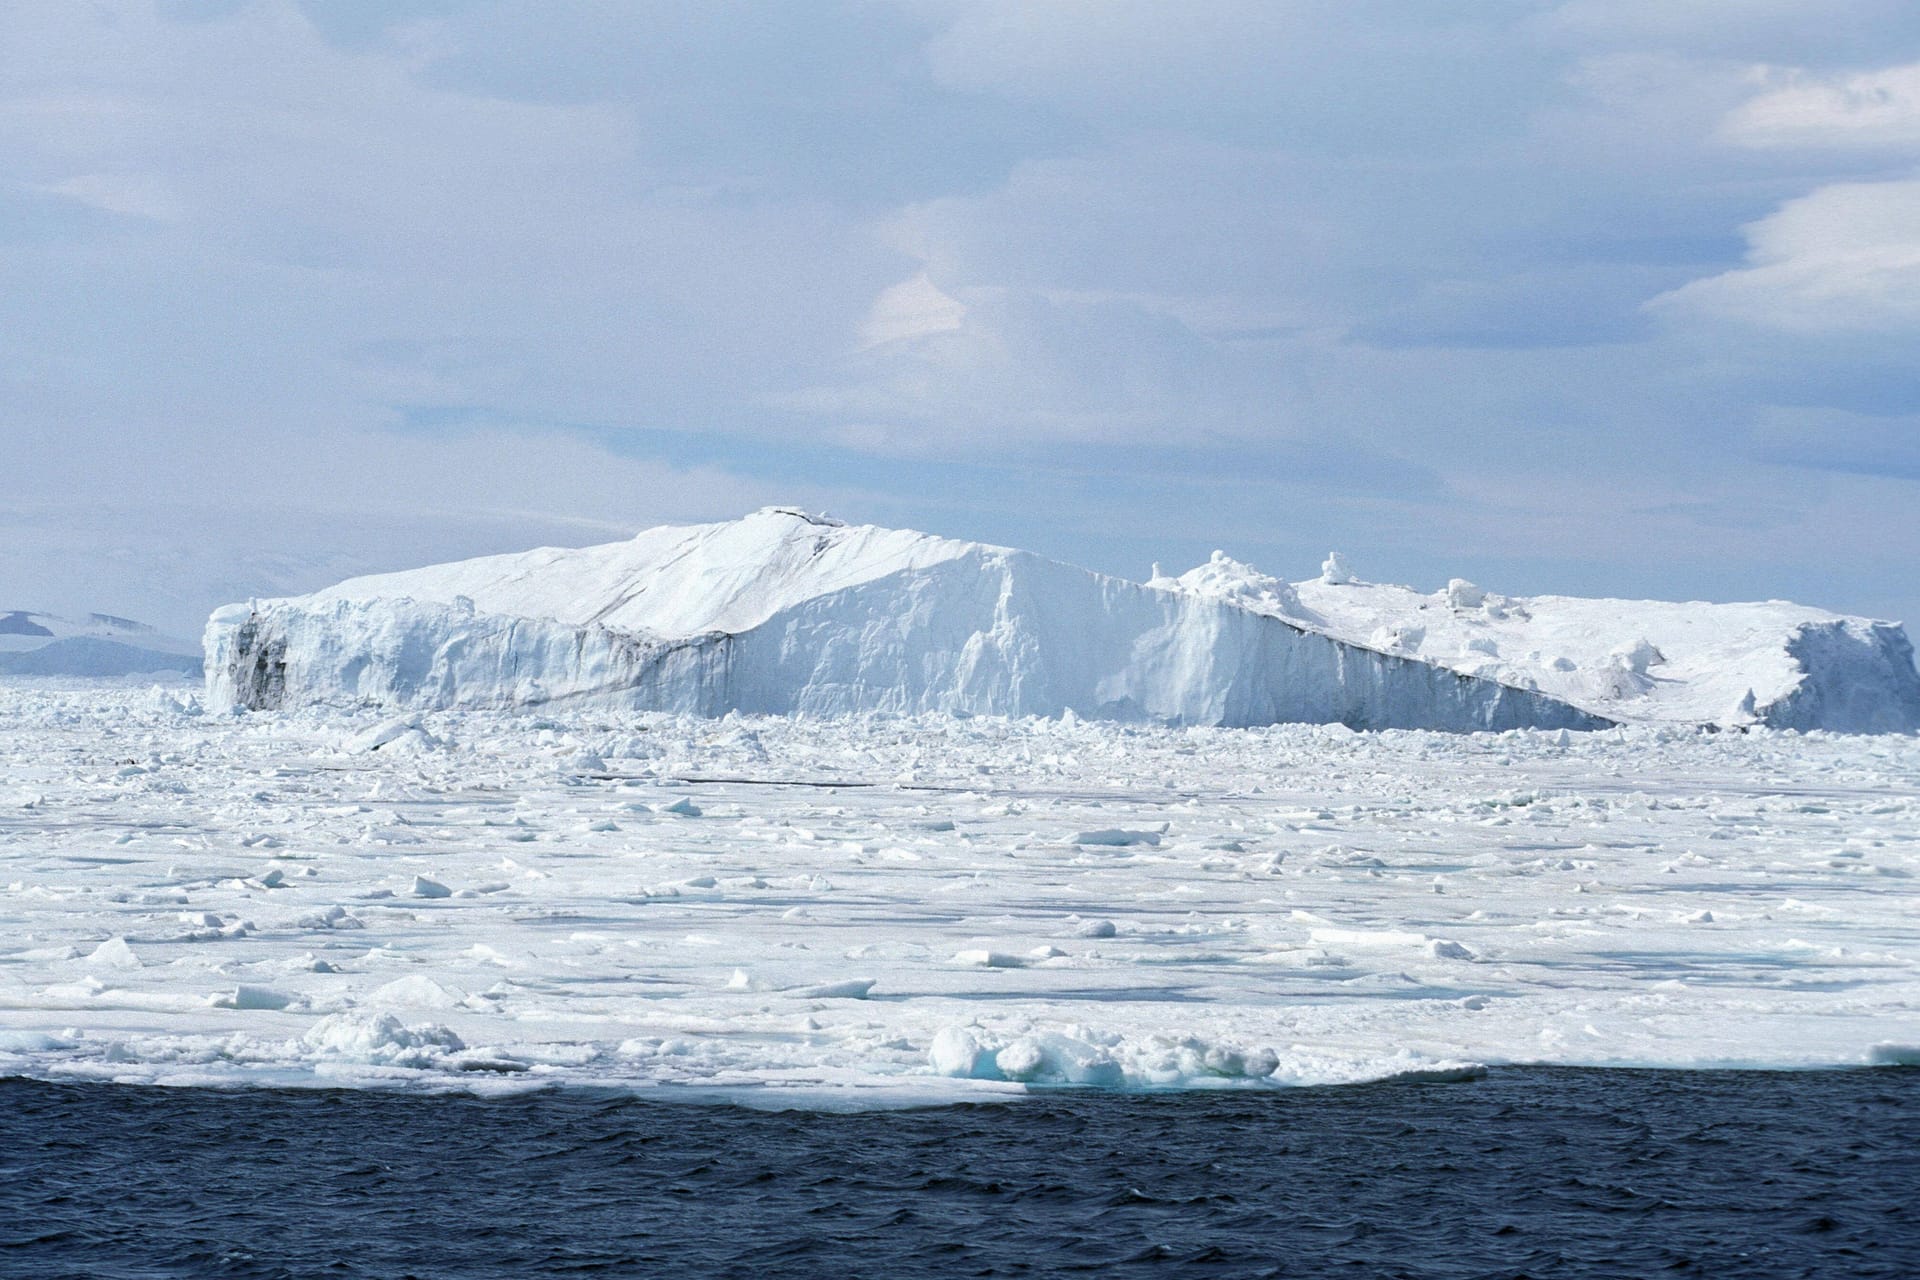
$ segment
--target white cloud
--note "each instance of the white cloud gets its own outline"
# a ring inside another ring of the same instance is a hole
[[[756,480],[724,467],[644,460],[540,424],[562,422],[655,428],[753,413],[741,390],[791,377],[792,362],[842,357],[849,327],[903,261],[851,222],[806,204],[685,189],[637,157],[642,122],[621,104],[523,102],[432,84],[414,74],[408,57],[332,45],[286,0],[262,0],[198,21],[168,22],[164,8],[136,4],[0,7],[0,105],[0,247],[13,286],[0,295],[0,508],[35,512],[24,526],[0,512],[0,593],[48,607],[99,608],[169,621],[209,605],[209,592],[303,584],[300,566],[410,562],[549,540],[585,541],[663,519],[726,516],[773,500],[805,501],[809,486]],[[394,430],[411,408],[470,409],[494,431],[408,435]]]
[[[1744,229],[1749,245],[1747,266],[1691,283],[1655,299],[1650,306],[1671,313],[1687,313],[1769,329],[1803,333],[1899,333],[1920,330],[1920,180],[1874,183],[1841,183],[1821,187]]]
[[[1911,334],[1910,199],[1831,185],[1870,172],[1856,155],[1771,144],[1792,135],[1893,139],[1904,79],[1832,70],[1920,60],[1920,7],[1911,0],[1227,0],[1195,6],[1148,0],[826,0],[807,6],[606,5],[592,0],[115,4],[1,5],[0,223],[10,289],[0,292],[0,508],[70,492],[64,526],[28,545],[0,518],[0,593],[60,543],[97,548],[90,519],[190,542],[201,563],[241,563],[249,547],[429,558],[806,497],[847,513],[984,534],[972,513],[998,505],[1017,526],[999,535],[1084,556],[1107,537],[1144,543],[1177,525],[1218,546],[1224,522],[1337,529],[1372,561],[1416,544],[1467,482],[1537,495],[1541,509],[1585,512],[1556,555],[1605,541],[1625,563],[1660,564],[1660,540],[1628,546],[1608,502],[1662,485],[1738,499],[1757,482],[1741,434],[1767,402],[1910,411],[1915,381],[1902,333]],[[1367,501],[1406,500],[1404,519],[1306,494],[1330,472],[1310,445],[1350,439],[1379,458]],[[1456,505],[1458,547],[1531,537],[1539,512],[1508,516]],[[1909,566],[1919,534],[1861,515],[1859,528]],[[593,443],[630,427],[651,463]],[[1746,68],[1791,63],[1813,70],[1754,84]],[[1665,289],[1662,311],[1693,323],[1650,324],[1639,307]],[[1729,231],[1757,219],[1747,261]],[[79,579],[84,556],[38,580]]]
[[[919,340],[869,346],[844,363],[832,380],[769,400],[780,407],[857,423],[838,438],[897,451],[973,456],[983,444],[1003,451],[1041,444],[1137,441],[1183,428],[1194,438],[1221,430],[1223,416],[1244,412],[1244,386],[1231,385],[1236,372],[1221,363],[1222,349],[1171,317],[1120,298],[1094,298],[1047,290],[976,285],[963,291],[965,315],[945,314],[958,322],[921,333]]]
[[[964,304],[941,290],[923,272],[880,292],[860,330],[861,346],[867,348],[959,330],[968,312]]]
[[[1801,147],[1844,148],[1869,147],[1906,147],[1920,144],[1920,62],[1876,70],[1822,76],[1799,70],[1760,69],[1754,78],[1768,87],[1730,113],[1721,126],[1722,137],[1739,145],[1756,148]]]
[[[178,219],[184,212],[181,202],[166,182],[147,175],[121,173],[117,174],[80,174],[58,182],[39,185],[36,189],[71,199],[106,212],[164,222]]]

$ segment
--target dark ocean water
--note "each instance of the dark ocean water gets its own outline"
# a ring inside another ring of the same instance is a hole
[[[1920,1277],[1920,1070],[1807,1073],[1505,1070],[1477,1082],[1175,1096],[1052,1094],[1006,1104],[847,1115],[557,1094],[488,1100],[358,1092],[214,1091],[0,1081],[0,1275],[41,1277],[406,1277],[636,1276],[839,1277],[1114,1275],[1433,1277]]]

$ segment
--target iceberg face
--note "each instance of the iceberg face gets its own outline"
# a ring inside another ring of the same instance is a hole
[[[1598,720],[1536,694],[1358,648],[1225,602],[1155,590],[1014,551],[978,547],[962,557],[817,597],[731,639],[729,707],[762,713],[842,714],[871,711],[1053,716],[1070,710],[1080,717],[1216,725],[1338,721],[1360,728],[1438,728],[1593,727]]]
[[[273,602],[256,613],[244,605],[215,612],[206,635],[208,691],[215,704],[274,709],[310,702],[368,702],[422,709],[461,706],[535,706],[555,701],[602,701],[635,709],[717,714],[714,690],[724,687],[725,637],[718,634],[677,641],[595,625],[584,627],[404,599]]]
[[[1920,672],[1916,672],[1912,645],[1901,626],[1849,618],[1801,624],[1787,641],[1786,649],[1805,674],[1791,689],[1755,711],[1761,722],[1772,728],[1864,733],[1911,732],[1920,729]]]
[[[351,581],[309,597],[225,608],[211,618],[206,639],[209,693],[214,703],[267,709],[313,701],[368,701],[415,709],[583,703],[672,712],[837,715],[867,712],[1058,715],[1216,725],[1338,721],[1361,728],[1593,728],[1605,722],[1549,696],[1364,648],[1226,600],[1105,577],[1026,553],[892,530],[845,526],[779,508],[726,524],[649,531],[630,542],[570,551],[546,550]]]
[[[1029,553],[771,509],[732,523],[648,530],[629,542],[572,550],[546,549],[349,581],[311,596],[228,607],[212,616],[206,637],[209,698],[217,705],[271,708],[313,702],[368,702],[410,709],[567,703],[713,716],[732,711],[778,715],[919,714],[1031,715],[1233,726],[1304,722],[1455,731],[1599,727],[1633,718],[1850,730],[1920,726],[1920,681],[1899,628],[1783,606],[1662,605],[1504,597],[1458,582],[1436,597],[1359,581],[1346,571],[1291,585],[1218,554],[1192,574],[1140,584],[1089,572]]]
[[[1529,688],[1612,721],[1858,732],[1920,731],[1920,680],[1905,631],[1897,625],[1847,617],[1780,601],[1722,604],[1501,595],[1457,578],[1434,594],[1356,579],[1343,563],[1337,576],[1274,585],[1249,567],[1224,575],[1219,558],[1178,578],[1163,580],[1174,589],[1228,599],[1352,643],[1409,655],[1449,670]]]

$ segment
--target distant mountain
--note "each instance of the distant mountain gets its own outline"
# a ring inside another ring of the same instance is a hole
[[[137,621],[105,613],[91,613],[75,618],[23,610],[0,611],[0,676],[53,676],[106,677],[167,672],[193,675],[202,671],[198,645]]]

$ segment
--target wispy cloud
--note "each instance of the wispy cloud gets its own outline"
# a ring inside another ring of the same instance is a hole
[[[1752,77],[1763,89],[1728,115],[1722,126],[1723,135],[1737,144],[1758,148],[1797,147],[1842,148],[1910,148],[1920,143],[1920,63],[1825,75],[1794,68],[1759,68]]]
[[[1832,184],[1795,199],[1744,229],[1749,243],[1748,265],[1691,283],[1653,300],[1654,307],[1785,331],[1920,335],[1920,181]]]

